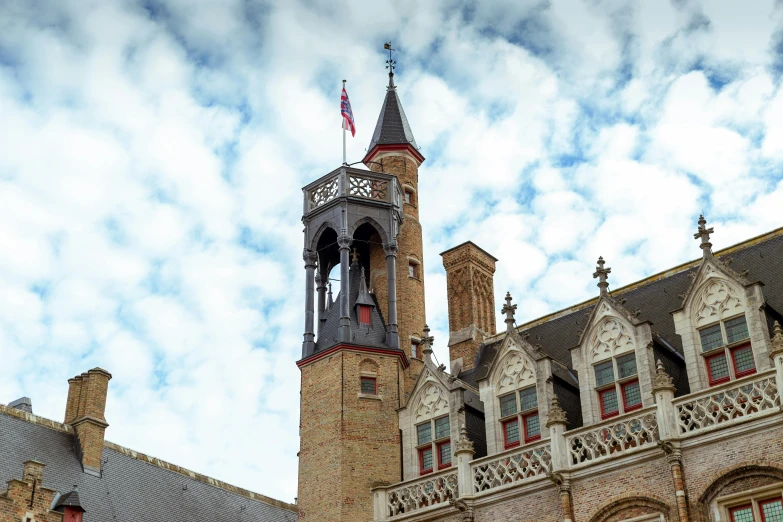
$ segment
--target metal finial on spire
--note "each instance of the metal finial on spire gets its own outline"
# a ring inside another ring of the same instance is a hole
[[[608,284],[607,280],[609,272],[611,274],[611,268],[604,268],[605,262],[602,256],[599,256],[597,263],[596,271],[593,275],[593,278],[598,278],[600,282],[596,285],[599,287],[601,296],[605,296],[609,293],[607,292]]]
[[[712,244],[709,240],[711,233],[714,233],[714,227],[706,228],[706,220],[702,214],[699,218],[698,223],[698,231],[694,235],[694,239],[701,239],[700,247],[703,251],[703,259],[711,258],[713,255],[711,250]]]
[[[393,79],[395,66],[397,62],[393,59],[392,52],[396,50],[391,47],[391,42],[385,42],[384,45],[384,49],[389,51],[389,58],[386,62],[386,68],[389,69],[389,89],[394,89],[394,84]]]
[[[352,255],[352,264],[358,264],[359,256],[358,252],[356,248],[353,248]]]
[[[515,321],[514,318],[515,311],[517,308],[517,304],[511,305],[512,299],[509,292],[507,292],[505,299],[506,304],[502,307],[501,313],[505,314],[506,316],[505,322],[507,326],[507,331],[509,332],[513,330]]]

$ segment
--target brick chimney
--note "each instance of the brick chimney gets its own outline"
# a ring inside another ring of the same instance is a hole
[[[458,373],[459,369],[468,370],[473,368],[479,346],[487,336],[496,334],[496,326],[493,277],[497,259],[473,243],[469,241],[441,253],[447,276],[447,288],[449,327],[449,347],[452,372]]]
[[[109,373],[99,367],[68,380],[69,388],[64,422],[73,426],[75,431],[81,455],[82,467],[87,474],[100,475],[105,428],[109,426],[104,417],[109,380],[113,377]]]

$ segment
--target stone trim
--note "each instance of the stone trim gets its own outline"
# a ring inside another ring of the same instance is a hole
[[[628,492],[610,499],[602,504],[595,513],[589,520],[589,522],[602,522],[612,516],[627,508],[642,506],[657,510],[666,515],[668,519],[673,520],[674,508],[667,503],[664,499],[653,495],[634,492]]]
[[[14,417],[27,422],[38,425],[57,431],[70,434],[75,434],[74,430],[72,426],[55,421],[42,417],[0,404],[0,414],[3,414]]]

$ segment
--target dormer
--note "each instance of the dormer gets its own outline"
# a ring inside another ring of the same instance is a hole
[[[623,305],[609,295],[607,277],[612,269],[604,267],[605,261],[600,256],[594,277],[599,278],[600,296],[588,319],[577,346],[571,349],[572,364],[578,373],[583,420],[585,425],[595,424],[612,417],[622,415],[653,404],[652,384],[651,377],[655,368],[652,335],[649,323],[640,321],[625,309]]]
[[[693,280],[683,296],[682,308],[672,312],[675,324],[675,331],[681,337],[691,392],[693,392],[741,378],[770,368],[769,353],[769,334],[764,308],[764,299],[761,283],[748,281],[744,276],[713,256],[709,236],[715,230],[706,227],[706,220],[700,215],[698,230],[694,237],[701,240],[703,258],[700,267],[693,273]]]
[[[515,331],[513,315],[517,305],[511,305],[511,296],[507,293],[506,304],[501,311],[506,315],[507,330],[492,361],[487,376],[479,381],[479,392],[484,409],[487,444],[487,453],[491,455],[548,437],[548,433],[544,426],[554,392],[552,384],[552,362],[549,357],[534,347]]]
[[[464,406],[467,398],[472,403],[479,403],[476,391],[460,380],[454,378],[445,372],[445,367],[436,365],[433,361],[431,344],[433,339],[429,334],[429,330],[426,326],[420,343],[423,362],[423,368],[416,382],[406,405],[399,410],[399,426],[402,433],[403,449],[403,478],[407,480],[448,468],[452,466],[452,441],[459,440],[459,427],[472,424]]]

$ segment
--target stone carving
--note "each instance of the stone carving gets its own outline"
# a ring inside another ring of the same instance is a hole
[[[707,393],[699,394],[695,397],[676,405],[677,416],[679,429],[682,435],[690,435],[707,428],[724,423],[740,422],[749,417],[759,415],[771,410],[779,411],[781,402],[774,375],[768,375],[758,379],[751,383],[731,386],[718,390],[710,389]]]
[[[448,412],[448,401],[443,390],[434,383],[429,383],[422,391],[415,410],[415,417],[417,422],[423,419],[427,419],[439,414]]]
[[[667,374],[660,359],[658,359],[656,367],[656,372],[652,380],[653,387],[652,389],[653,393],[657,393],[657,391],[671,390],[673,393],[676,389],[674,386],[672,377]]]
[[[621,321],[616,318],[608,318],[601,323],[595,330],[589,345],[589,352],[593,361],[603,360],[624,352],[631,351],[634,349],[634,342],[629,330]]]
[[[454,499],[459,497],[457,471],[450,469],[436,475],[431,475],[411,483],[406,483],[404,486],[388,490],[387,504],[388,516],[392,516],[404,513],[408,513]]]
[[[557,424],[567,425],[567,419],[566,412],[559,406],[559,402],[556,396],[552,400],[552,405],[548,413],[546,425],[547,428]]]
[[[352,175],[349,178],[349,195],[354,196],[377,200],[386,201],[387,197],[387,189],[388,183],[384,181]]]
[[[620,452],[625,452],[653,442],[659,440],[658,426],[655,412],[648,411],[627,419],[587,430],[578,430],[581,432],[567,438],[567,444],[572,464],[575,466],[588,461],[602,460]]]
[[[548,440],[533,446],[527,446],[523,449],[518,449],[512,453],[507,452],[500,457],[480,464],[471,466],[474,486],[474,493],[490,490],[509,484],[521,482],[540,476],[546,476],[552,469],[552,459]]]
[[[337,177],[335,177],[325,181],[310,191],[310,208],[313,209],[318,207],[328,202],[337,197],[338,193],[338,181]]]
[[[502,394],[508,391],[512,391],[523,386],[535,383],[535,371],[531,362],[520,353],[516,351],[507,357],[501,366],[500,371],[500,375],[497,382],[497,392]]]
[[[727,281],[720,279],[714,279],[707,282],[701,291],[697,300],[695,309],[694,320],[697,326],[712,323],[724,318],[732,316],[744,311],[744,308],[741,300],[737,293]]]

